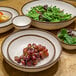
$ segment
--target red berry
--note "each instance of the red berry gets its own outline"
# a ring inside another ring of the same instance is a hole
[[[37,53],[39,51],[36,49],[35,48],[34,53]]]
[[[32,66],[32,61],[31,60],[27,62],[28,67],[29,66]]]
[[[28,53],[27,52],[27,48],[24,48],[23,51],[24,54]]]
[[[43,54],[42,50],[40,53],[39,51],[39,55],[42,56]]]
[[[20,58],[17,56],[15,56],[15,62],[16,60],[19,64],[21,62]]]
[[[31,54],[29,49],[27,52],[28,56],[29,55]]]
[[[42,45],[38,45],[38,50],[40,51],[44,50],[43,49]]]
[[[23,60],[26,60],[26,56],[23,56]]]
[[[33,63],[33,65],[36,65],[38,62],[38,60],[34,60]]]
[[[40,58],[37,58],[38,62],[40,61]]]
[[[46,49],[45,45],[44,47],[43,45],[43,50]]]
[[[37,57],[37,53],[32,54]]]
[[[38,47],[34,42],[32,45],[36,50]]]
[[[40,58],[43,59],[44,59],[44,54],[41,50],[41,52],[39,52]]]
[[[45,56],[49,56],[49,53],[47,52],[45,52]]]
[[[22,55],[21,54],[20,59],[23,59],[24,56]]]
[[[36,57],[34,56],[32,56],[32,60],[36,60]]]
[[[20,62],[24,65],[25,65],[25,61],[23,60]]]
[[[28,48],[31,48],[31,44],[28,44]]]
[[[26,55],[28,56],[26,58],[28,62],[30,59],[30,55]]]
[[[49,50],[47,49],[42,50],[45,52],[46,52]]]

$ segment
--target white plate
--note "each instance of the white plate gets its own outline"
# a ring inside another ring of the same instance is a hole
[[[37,29],[28,29],[26,30],[20,31],[15,33],[11,35],[7,38],[6,39],[3,43],[2,46],[2,53],[4,57],[4,58],[8,64],[9,64],[15,68],[21,70],[21,71],[34,72],[41,71],[46,69],[50,67],[55,64],[55,61],[56,63],[59,58],[61,54],[62,49],[60,44],[57,39],[53,36],[54,35],[46,31]],[[52,42],[55,47],[56,51],[56,53],[54,58],[50,64],[46,67],[44,67],[40,69],[41,68],[33,69],[32,68],[30,69],[20,68],[15,66],[9,59],[7,53],[7,48],[10,42],[14,39],[18,37],[23,35],[27,35],[28,34],[32,34],[42,36],[46,38]]]
[[[0,10],[7,11],[11,13],[12,14],[12,18],[8,21],[4,23],[1,23],[0,26],[0,33],[6,32],[7,31],[11,29],[12,28],[14,27],[9,24],[12,24],[12,20],[14,17],[19,15],[19,14],[16,9],[9,7],[5,7],[1,6],[3,7],[0,6]]]
[[[16,38],[9,43],[7,52],[8,54],[9,59],[14,63],[16,64],[16,66],[20,64],[17,64],[15,60],[14,59],[15,56],[21,56],[23,54],[23,50],[26,46],[27,48],[27,46],[30,42],[31,44],[36,43],[37,45],[41,44],[41,45],[46,47],[48,50],[49,56],[39,62],[38,63],[36,66],[28,67],[29,68],[38,68],[36,67],[40,68],[39,67],[41,68],[43,65],[44,67],[48,64],[51,63],[51,62],[53,59],[55,55],[55,48],[51,41],[47,39],[44,37],[37,35],[31,34],[29,35],[30,34],[24,35],[23,35],[19,37]],[[21,67],[23,66],[21,65],[20,65]],[[24,65],[23,67],[25,67]]]
[[[9,21],[5,23],[0,24],[0,27],[3,27],[12,23],[12,21],[11,21],[14,17],[19,15],[19,13],[17,12],[18,11],[13,8],[9,7],[0,7],[0,10],[2,10],[10,12],[12,15],[12,19]]]

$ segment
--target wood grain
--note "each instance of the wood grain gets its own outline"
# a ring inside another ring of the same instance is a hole
[[[22,72],[13,68],[6,63],[2,56],[1,51],[1,45],[4,39],[8,36],[15,31],[14,27],[13,29],[6,33],[2,34],[0,34],[0,76],[76,76],[76,50],[69,51],[64,49],[63,50],[62,54],[59,61],[53,66],[50,68],[44,71],[37,73],[32,73]],[[1,0],[0,2],[0,6],[7,6],[12,7],[18,10],[21,15],[21,8],[23,5],[24,4],[32,0]],[[76,21],[74,22],[68,27],[66,28],[76,29]],[[73,0],[74,1],[70,0],[63,0],[70,3],[74,5],[75,6],[76,6],[76,2]],[[55,33],[59,30],[55,31],[49,31],[51,32],[57,34]]]

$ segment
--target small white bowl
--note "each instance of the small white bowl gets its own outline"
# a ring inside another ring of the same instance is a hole
[[[25,29],[30,27],[31,23],[32,22],[30,18],[26,16],[17,16],[12,20],[12,24],[13,23],[15,28],[18,29]]]

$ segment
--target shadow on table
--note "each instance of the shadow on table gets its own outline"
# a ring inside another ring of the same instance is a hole
[[[0,34],[0,38],[2,38],[14,32],[15,29],[13,28],[8,31],[4,33],[2,33]]]
[[[68,50],[64,49],[65,52],[71,54],[76,54],[76,50]]]
[[[57,72],[59,63],[58,62],[50,68],[44,71],[33,73],[27,72],[23,72],[15,69],[5,62],[5,60],[3,60],[3,64],[5,69],[9,76],[55,76],[53,75]]]

